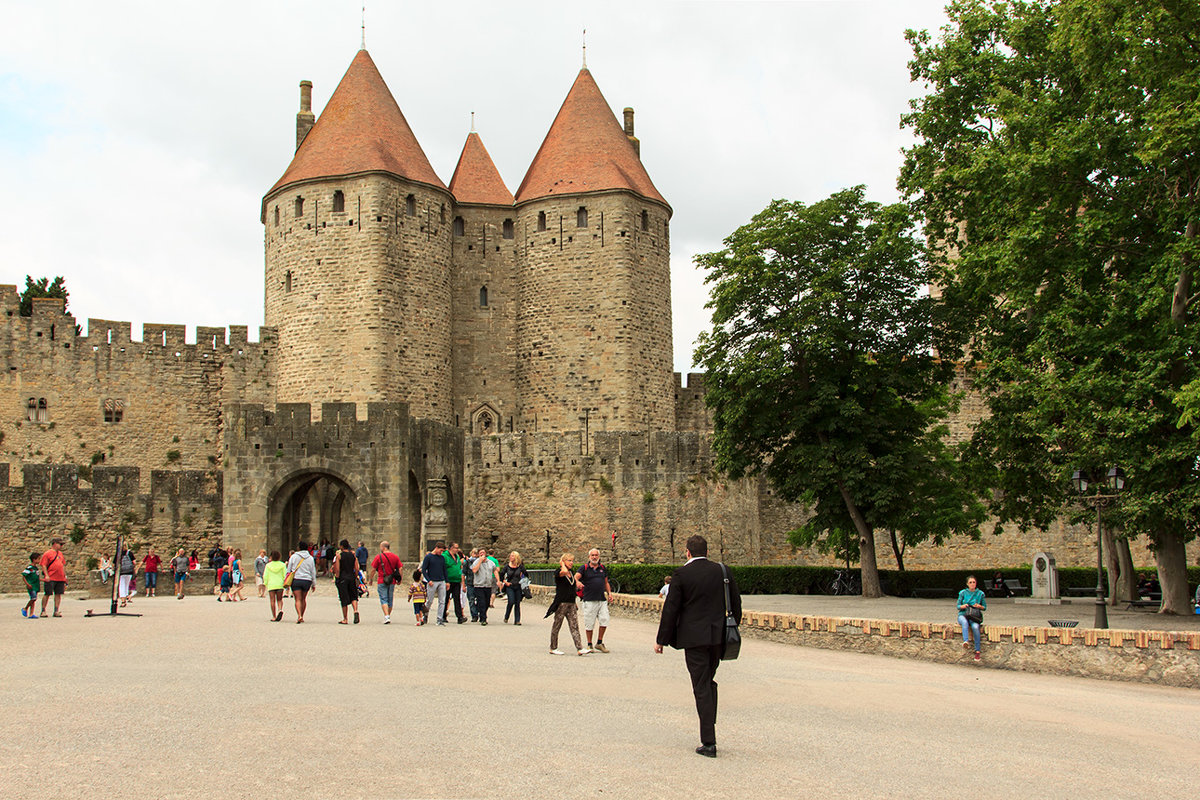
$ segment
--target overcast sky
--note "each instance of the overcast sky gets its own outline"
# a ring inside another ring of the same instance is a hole
[[[696,335],[709,323],[703,275],[691,264],[694,254],[720,249],[722,239],[775,198],[812,202],[861,182],[872,200],[893,201],[901,148],[911,141],[898,119],[921,89],[908,82],[906,28],[935,30],[945,23],[941,0],[827,0],[823,2],[504,2],[402,3],[373,1],[365,9],[368,49],[439,176],[448,184],[470,124],[470,113],[508,188],[515,192],[581,65],[581,29],[587,27],[588,65],[615,114],[632,105],[647,171],[674,211],[671,227],[675,369],[688,372]],[[7,228],[0,242],[0,283],[24,284],[24,276],[65,276],[75,317],[132,320],[136,339],[143,323],[185,323],[192,342],[196,325],[249,324],[253,340],[263,320],[263,235],[259,217],[261,197],[286,169],[293,152],[299,80],[314,81],[314,110],[319,113],[360,46],[360,1],[58,2],[6,2],[0,36],[0,211]]]

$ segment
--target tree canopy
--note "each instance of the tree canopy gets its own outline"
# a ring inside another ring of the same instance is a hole
[[[824,536],[843,547],[849,530],[857,533],[865,596],[879,596],[880,592],[873,530],[898,527],[911,542],[932,536],[939,540],[956,529],[976,533],[981,509],[947,484],[962,485],[941,424],[952,404],[947,385],[953,366],[934,357],[935,301],[921,291],[929,277],[921,243],[914,238],[912,222],[904,206],[866,202],[863,187],[855,187],[810,205],[777,200],[726,239],[724,250],[696,257],[711,287],[712,328],[700,337],[695,359],[707,371],[706,401],[712,409],[717,466],[734,478],[761,473],[785,500],[807,503],[814,515],[797,534],[797,542],[810,543]]]
[[[68,298],[68,293],[65,287],[65,280],[62,276],[55,277],[52,282],[49,278],[43,277],[35,281],[27,274],[25,287],[20,296],[19,316],[32,316],[33,298],[61,298],[64,302],[64,309]]]
[[[1128,473],[1125,493],[1107,515],[1130,535],[1147,534],[1156,552],[1166,612],[1188,611],[1184,545],[1200,528],[1200,465],[1194,411],[1200,337],[1194,279],[1200,172],[1200,6],[1192,0],[1137,4],[1107,0],[1037,0],[1001,4],[964,0],[948,6],[949,24],[935,43],[924,33],[910,32],[912,77],[929,88],[903,120],[920,139],[907,153],[899,184],[926,223],[927,237],[942,249],[944,298],[963,335],[959,343],[979,365],[979,385],[988,397],[990,415],[975,431],[971,451],[976,477],[995,492],[992,510],[1004,521],[1041,526],[1077,505],[1068,479],[1072,468],[1098,472],[1117,465]]]

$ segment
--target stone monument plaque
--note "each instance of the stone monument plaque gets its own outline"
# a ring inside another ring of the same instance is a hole
[[[1054,557],[1051,553],[1043,552],[1037,552],[1034,557],[1031,572],[1031,594],[1033,598],[1047,600],[1051,600],[1060,598],[1056,565]]]

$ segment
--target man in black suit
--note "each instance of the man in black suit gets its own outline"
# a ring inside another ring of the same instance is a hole
[[[708,757],[716,757],[715,724],[717,709],[717,684],[713,679],[723,651],[725,610],[724,571],[721,565],[707,559],[707,540],[696,534],[686,541],[687,562],[674,573],[662,611],[654,652],[661,654],[665,645],[684,650],[685,662],[691,677],[700,726],[701,745],[695,752]],[[731,615],[740,622],[741,614],[740,594],[730,574],[729,587]]]

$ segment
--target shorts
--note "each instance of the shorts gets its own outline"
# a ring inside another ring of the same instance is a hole
[[[46,595],[62,595],[65,590],[66,581],[45,580],[43,587],[43,593]]]
[[[144,575],[144,582],[146,590],[147,589],[157,588],[157,582],[158,572],[146,572]]]
[[[394,599],[395,583],[391,584],[377,583],[377,593],[381,606],[386,606],[390,607],[394,605]]]
[[[609,623],[609,614],[607,601],[582,601],[583,621],[583,626],[585,630],[589,630],[598,622],[600,626],[607,627]]]
[[[255,586],[264,586],[264,581],[263,576],[256,574],[255,579]]]
[[[358,599],[356,582],[336,580],[335,584],[338,594],[341,606],[344,607],[352,605]]]
[[[38,590],[31,587],[27,587],[27,591],[30,602],[36,599],[38,594]]]
[[[423,602],[418,603],[414,601],[413,605],[414,615],[419,616],[425,613],[425,603]]]
[[[184,572],[177,572],[174,577],[175,583],[181,583],[185,581],[188,577],[188,573]]]
[[[311,580],[303,579],[294,579],[290,588],[294,591],[308,592],[312,587],[313,583]]]

